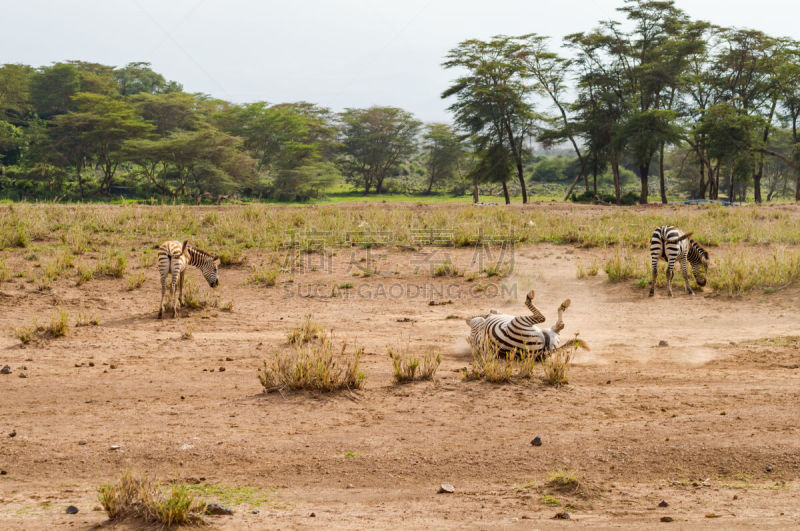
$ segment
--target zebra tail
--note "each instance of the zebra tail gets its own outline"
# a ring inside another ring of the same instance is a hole
[[[559,350],[566,348],[575,347],[579,347],[587,351],[591,350],[588,344],[584,340],[577,338],[573,338],[568,341],[563,345],[559,346],[558,349]]]
[[[676,238],[670,239],[667,240],[667,243],[676,243],[688,238],[692,236],[693,232],[688,232]]]
[[[189,242],[188,238],[186,241],[185,239],[182,245],[181,255],[183,255],[185,252]]]

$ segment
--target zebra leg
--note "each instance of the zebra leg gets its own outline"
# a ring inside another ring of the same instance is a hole
[[[671,258],[668,263],[666,274],[668,296],[671,297],[673,296],[671,284],[674,275],[674,271],[675,259]]]
[[[537,324],[545,321],[546,319],[542,313],[533,305],[534,290],[530,290],[526,296],[525,306],[530,310],[534,317],[533,323]]]
[[[652,261],[652,273],[650,287],[649,295],[650,297],[654,296],[654,291],[657,278],[658,268],[658,257],[656,256]]]
[[[181,270],[179,277],[179,289],[178,304],[183,307],[183,298],[182,294],[184,283],[184,278],[185,270]]]
[[[688,270],[687,259],[686,255],[684,255],[681,260],[682,272],[684,279],[686,292],[690,295],[693,295],[693,290],[691,289]]]
[[[172,276],[171,291],[170,289],[172,304],[173,314],[173,318],[177,317],[177,310],[178,304],[176,300],[176,296],[178,292],[178,288],[177,284],[178,280],[179,272],[175,269]]]
[[[566,300],[562,302],[558,309],[558,315],[556,324],[550,329],[556,333],[560,332],[564,327],[563,316],[563,312],[569,307],[571,303],[570,299],[566,299]]]
[[[166,291],[166,272],[162,270],[161,275],[161,295],[160,306],[158,316],[159,320],[163,318],[164,304],[164,299]]]

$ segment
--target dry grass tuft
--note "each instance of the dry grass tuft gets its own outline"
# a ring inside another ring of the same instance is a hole
[[[605,264],[604,269],[610,282],[619,282],[630,279],[641,277],[645,263],[643,258],[635,255],[630,247],[622,249],[616,249],[615,253]]]
[[[429,350],[424,352],[420,355],[414,355],[409,346],[396,351],[392,346],[387,346],[387,352],[392,361],[393,369],[393,376],[395,383],[405,383],[417,380],[432,380],[441,363],[442,359],[440,352]]]
[[[81,310],[76,318],[75,327],[95,326],[99,325],[100,321],[96,314],[89,314]]]
[[[343,343],[340,349],[335,348],[330,334],[324,332],[318,340],[303,344],[298,342],[285,351],[276,350],[271,358],[264,361],[258,372],[258,378],[266,392],[289,390],[307,390],[321,392],[329,392],[362,388],[365,378],[364,373],[360,370],[359,363],[364,351],[363,347],[357,347],[351,354],[347,354],[347,344]]]
[[[534,376],[534,372],[538,357],[535,352],[525,351],[519,351],[509,354],[503,353],[496,345],[488,349],[473,352],[473,360],[470,367],[462,370],[462,377],[467,380],[483,380],[493,383],[509,383],[515,380],[524,379],[530,379]]]
[[[272,269],[261,266],[263,267],[254,268],[247,282],[258,286],[269,287],[275,286],[280,272],[280,269]]]
[[[129,519],[136,519],[165,526],[202,523],[206,507],[204,502],[199,501],[182,485],[170,487],[167,492],[157,483],[150,480],[145,476],[137,477],[127,470],[121,474],[116,484],[103,484],[99,489],[99,501],[111,521],[118,521]]]
[[[448,257],[445,262],[441,264],[435,266],[433,272],[433,276],[438,277],[448,276],[453,277],[464,275],[458,269],[452,262]]]
[[[311,320],[313,315],[307,314],[303,323],[300,327],[293,328],[287,335],[288,344],[304,344],[319,339],[324,332],[324,329],[317,323]]]
[[[143,273],[139,272],[126,278],[126,289],[129,291],[133,291],[141,287],[145,283],[147,276]]]

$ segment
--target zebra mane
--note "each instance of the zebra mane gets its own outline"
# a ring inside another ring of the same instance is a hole
[[[690,238],[690,247],[696,251],[699,255],[707,259],[710,257],[708,251],[700,244],[696,241]]]
[[[194,246],[190,244],[187,247],[188,250],[193,253],[208,258],[214,261],[217,257],[206,251]]]

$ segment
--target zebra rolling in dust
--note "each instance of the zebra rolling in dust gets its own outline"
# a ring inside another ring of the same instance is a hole
[[[164,307],[164,296],[166,292],[166,279],[171,274],[170,295],[173,312],[173,319],[177,314],[177,306],[181,304],[185,270],[189,265],[197,267],[202,271],[204,277],[213,289],[219,285],[217,257],[207,252],[190,245],[187,240],[182,243],[178,241],[166,241],[159,246],[157,264],[161,277],[162,292],[158,318],[162,318]]]
[[[519,316],[500,314],[493,311],[486,315],[475,317],[466,321],[471,330],[468,340],[471,346],[474,355],[494,349],[499,354],[510,355],[519,352],[527,352],[534,353],[539,357],[545,357],[556,350],[570,346],[579,346],[589,351],[588,344],[577,338],[570,341],[565,345],[559,346],[560,339],[558,333],[564,328],[563,313],[570,305],[570,300],[566,299],[558,308],[558,319],[554,326],[548,329],[542,329],[536,325],[544,322],[546,317],[533,305],[534,289],[527,294],[525,304],[533,315]]]
[[[691,239],[692,232],[684,233],[673,226],[662,226],[655,229],[652,235],[650,249],[652,273],[649,296],[653,297],[658,270],[658,259],[664,259],[668,263],[666,274],[668,296],[673,297],[671,284],[674,273],[674,268],[676,261],[680,260],[682,273],[687,293],[691,295],[693,291],[690,286],[687,262],[691,264],[692,272],[700,289],[706,285],[706,276],[709,260],[709,253],[698,243]]]

